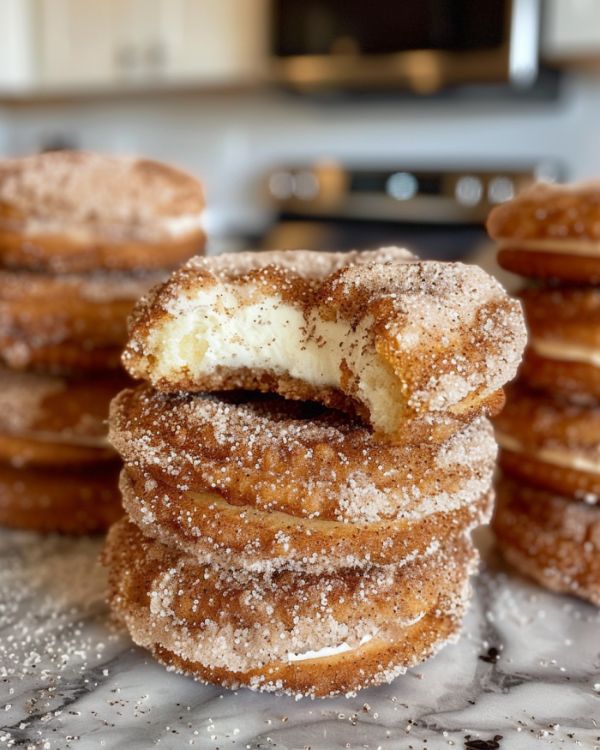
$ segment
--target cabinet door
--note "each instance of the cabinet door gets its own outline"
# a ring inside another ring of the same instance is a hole
[[[0,90],[20,90],[25,89],[35,84],[35,70],[34,41],[32,32],[33,0],[0,0]]]
[[[133,64],[134,44],[127,48],[119,40],[124,29],[130,27],[130,0],[39,0],[37,26],[40,55],[39,59],[40,79],[43,84],[62,87],[111,83],[121,78],[126,67]]]
[[[581,58],[600,59],[600,2],[596,0],[547,0],[544,8],[543,51],[546,59],[558,61]]]
[[[259,76],[266,66],[266,43],[268,27],[267,0],[160,0],[158,34],[153,47],[155,58],[160,61],[163,76],[170,80],[209,82],[234,82],[246,80]]]

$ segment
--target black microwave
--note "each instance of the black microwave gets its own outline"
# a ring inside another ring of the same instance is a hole
[[[289,86],[307,90],[331,87],[372,89],[377,88],[412,90],[417,93],[428,94],[449,86],[491,83],[510,83],[524,88],[535,82],[538,64],[541,0],[369,0],[272,0],[271,46],[276,78]]]

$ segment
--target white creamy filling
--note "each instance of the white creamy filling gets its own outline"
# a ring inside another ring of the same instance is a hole
[[[343,360],[354,375],[360,374],[357,396],[369,407],[374,426],[384,429],[391,428],[397,422],[399,406],[392,396],[398,387],[397,380],[376,355],[368,331],[371,320],[365,319],[354,331],[346,322],[325,321],[314,312],[307,320],[302,310],[286,302],[276,295],[258,298],[255,287],[236,289],[221,286],[204,290],[198,299],[184,301],[185,311],[173,310],[173,317],[150,336],[148,350],[159,354],[153,376],[157,379],[168,378],[179,372],[189,372],[192,378],[214,372],[218,367],[260,369],[279,374],[285,374],[319,388],[340,388],[342,375],[341,367]]]
[[[496,430],[496,438],[498,443],[503,449],[520,454],[525,454],[542,462],[549,464],[571,469],[600,474],[600,459],[592,459],[588,457],[566,449],[556,449],[542,448],[534,449],[528,448],[514,438]]]
[[[356,646],[351,646],[347,643],[343,643],[333,647],[326,647],[316,650],[311,650],[301,653],[296,653],[288,652],[287,657],[287,661],[292,662],[296,662],[314,659],[325,658],[338,655],[339,654],[355,650],[359,648],[373,639],[374,635],[368,634],[363,636]]]
[[[377,633],[375,632],[369,634],[365,634],[355,646],[351,646],[345,642],[333,647],[326,647],[316,650],[310,650],[305,652],[299,653],[288,652],[286,661],[295,662],[329,657],[357,650],[364,645],[375,639]],[[402,628],[408,628],[417,623],[425,616],[425,612],[421,612],[415,616],[400,621],[396,624]]]
[[[167,237],[178,239],[203,228],[203,213],[183,215],[164,219],[146,219],[138,223],[113,220],[100,221],[93,225],[79,224],[68,224],[50,219],[28,219],[24,227],[20,230],[29,236],[51,235],[59,234],[77,242],[90,242],[96,239],[99,231],[105,233],[109,237],[114,236],[115,239],[132,236],[141,238],[150,241],[158,236]]]
[[[526,239],[515,238],[511,239],[502,239],[497,244],[499,249],[521,249],[525,250],[555,253],[565,253],[570,255],[589,256],[593,256],[600,255],[600,242],[596,242],[584,241],[573,238],[565,239]]]
[[[540,356],[556,360],[582,363],[600,367],[600,349],[595,349],[556,341],[531,338],[529,343],[532,349]]]
[[[198,214],[192,214],[184,215],[165,220],[161,222],[156,222],[154,225],[159,227],[173,237],[177,237],[184,236],[192,232],[203,229],[203,213]]]

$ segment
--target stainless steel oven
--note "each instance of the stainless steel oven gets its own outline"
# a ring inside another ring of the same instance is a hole
[[[266,195],[273,208],[274,220],[257,245],[263,249],[285,248],[290,249],[302,248],[347,250],[394,244],[407,246],[423,257],[451,260],[473,257],[488,240],[484,226],[487,215],[493,206],[508,199],[535,179],[558,180],[564,173],[559,163],[544,160],[537,163],[469,168],[412,168],[408,165],[392,165],[354,166],[328,161],[309,164],[283,165],[272,170],[265,180]]]
[[[272,49],[276,78],[288,85],[305,91],[331,87],[361,89],[401,89],[422,93],[432,93],[444,87],[464,84],[505,83],[527,86],[536,80],[539,46],[540,0],[395,0],[272,0]]]

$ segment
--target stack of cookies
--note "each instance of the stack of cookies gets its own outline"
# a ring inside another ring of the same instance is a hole
[[[199,222],[203,204],[202,190],[194,179],[172,168],[150,161],[108,157],[80,152],[58,152],[0,162],[0,428],[0,524],[36,530],[82,533],[104,530],[122,514],[118,489],[119,460],[106,440],[108,407],[112,397],[130,382],[122,370],[119,358],[126,338],[126,319],[135,301],[179,261],[203,249],[204,237]]]
[[[600,606],[600,374],[600,184],[573,186],[537,185],[519,195],[516,199],[493,210],[488,223],[489,233],[500,243],[499,262],[505,268],[530,280],[521,295],[529,331],[529,342],[518,381],[509,391],[507,407],[496,421],[502,473],[498,483],[498,504],[492,524],[503,552],[516,568],[552,590],[573,593]]]
[[[135,307],[124,362],[130,374],[147,382],[118,396],[111,407],[110,439],[125,461],[120,485],[127,516],[111,529],[103,557],[109,569],[111,607],[135,639],[169,667],[213,684],[327,697],[386,682],[434,653],[458,632],[469,594],[469,580],[476,558],[469,531],[488,519],[496,446],[488,419],[503,405],[502,385],[515,374],[526,334],[519,306],[483,270],[458,264],[420,262],[404,249],[387,248],[371,252],[342,254],[301,251],[233,254],[192,260]]]

